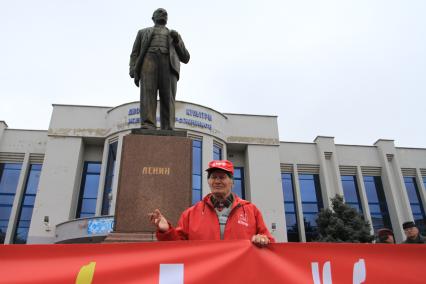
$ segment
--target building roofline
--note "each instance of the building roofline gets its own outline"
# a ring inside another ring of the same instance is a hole
[[[426,148],[414,147],[395,147],[395,149],[404,150],[402,149],[417,150],[426,150]]]
[[[105,106],[98,106],[88,105],[84,105],[68,104],[52,104],[53,107],[58,106],[75,107],[80,107],[97,108],[111,108],[113,107]]]
[[[358,147],[366,147],[375,148],[378,146],[372,145],[365,145],[347,144],[333,144],[336,146],[341,146]],[[280,143],[284,143],[299,144],[303,144],[316,145],[316,142],[307,142],[289,141],[280,141]],[[321,137],[323,137],[322,135]],[[328,138],[330,138],[329,136]]]
[[[131,101],[133,102],[128,102],[121,104],[117,106],[112,107],[106,112],[108,113],[112,111],[117,108],[127,105],[132,104],[140,101]]]
[[[36,129],[22,129],[12,128],[8,128],[7,131],[27,131],[42,132],[46,132],[47,134],[48,130]]]
[[[290,141],[279,141],[279,143],[283,143],[298,144],[305,144],[314,145],[317,143],[311,142],[306,142]]]
[[[4,123],[6,127],[7,129],[8,127],[8,126],[6,122],[7,121],[1,120],[0,119],[0,123]]]
[[[315,139],[314,140],[314,141],[320,138],[334,139],[336,137],[332,136],[322,135],[317,135]]]
[[[253,114],[249,114],[233,113],[222,113],[225,115],[233,115],[248,116],[263,117],[271,117],[276,118],[279,116],[275,115],[269,115]]]
[[[380,142],[381,141],[390,142],[394,142],[394,140],[392,139],[384,139],[380,138],[375,142],[372,144],[374,145]]]
[[[375,148],[378,146],[372,145],[365,145],[349,144],[335,144],[335,146],[342,146],[357,147],[366,147]]]
[[[366,145],[348,144],[335,144],[335,146],[339,146],[354,147],[362,147],[375,148],[378,146],[374,145]],[[307,144],[314,145],[317,143],[313,142],[307,142],[289,141],[280,141],[280,143],[284,143],[299,144]],[[395,147],[395,149],[402,150],[402,149],[417,150],[426,150],[426,148],[416,147]],[[381,140],[383,140],[382,138]]]

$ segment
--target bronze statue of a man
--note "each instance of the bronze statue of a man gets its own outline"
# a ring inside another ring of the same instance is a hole
[[[173,130],[175,123],[175,101],[177,82],[179,78],[180,70],[180,62],[188,63],[190,56],[181,37],[176,31],[166,28],[168,17],[166,9],[158,8],[153,14],[152,19],[154,22],[154,26],[139,30],[130,56],[130,77],[134,79],[136,86],[140,87],[140,106],[141,128],[148,129],[156,129],[157,89],[159,93],[160,103],[160,115],[161,129],[166,130]]]

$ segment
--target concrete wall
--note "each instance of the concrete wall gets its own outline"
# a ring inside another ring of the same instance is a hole
[[[81,176],[83,162],[84,146],[82,138],[66,137],[49,137],[43,167],[40,178],[39,185],[39,190],[36,197],[29,234],[28,243],[51,243],[55,235],[52,229],[59,223],[69,220],[74,217]],[[45,216],[49,217],[49,227],[44,222]]]
[[[89,145],[85,143],[85,145],[84,158],[83,156],[84,161],[99,162],[103,161],[102,160],[103,150],[103,145]]]
[[[319,162],[316,145],[313,143],[307,143],[285,142],[280,142],[279,155],[281,163],[294,164],[304,164],[319,165]]]
[[[343,165],[347,166],[351,165],[356,166],[354,165],[367,166],[373,166],[380,167],[381,165],[376,147],[372,146],[366,146],[344,145],[336,145],[336,152],[338,159],[339,165]]]
[[[0,137],[0,152],[29,153],[44,153],[46,149],[47,137],[47,131],[39,130],[25,130],[9,129],[5,129]]]
[[[228,120],[226,127],[226,141],[229,143],[256,144],[269,145],[279,145],[279,140],[277,120],[277,116],[261,116],[249,115],[227,114]]]
[[[405,148],[396,148],[395,154],[402,168],[421,168],[426,169],[426,153],[425,149]]]
[[[52,136],[61,136],[72,137],[76,136],[83,137],[105,137],[111,130],[107,128],[106,124],[107,112],[110,108],[104,107],[80,106],[57,105],[53,105],[53,110],[48,132]]]

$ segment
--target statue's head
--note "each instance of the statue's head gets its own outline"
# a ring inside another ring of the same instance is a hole
[[[166,10],[162,8],[158,8],[158,9],[154,11],[152,18],[155,24],[167,25],[168,15]]]

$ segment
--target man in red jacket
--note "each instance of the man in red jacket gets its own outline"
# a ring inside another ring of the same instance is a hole
[[[161,241],[172,240],[227,240],[246,239],[250,240],[255,244],[262,247],[267,245],[275,240],[268,230],[265,224],[261,213],[254,204],[240,198],[231,192],[233,181],[234,168],[232,163],[227,160],[214,160],[209,163],[209,168],[206,170],[208,174],[208,182],[211,193],[206,196],[199,202],[184,211],[181,216],[177,226],[174,228],[161,213],[159,209],[154,210],[150,215],[151,221],[157,228],[156,238]]]

